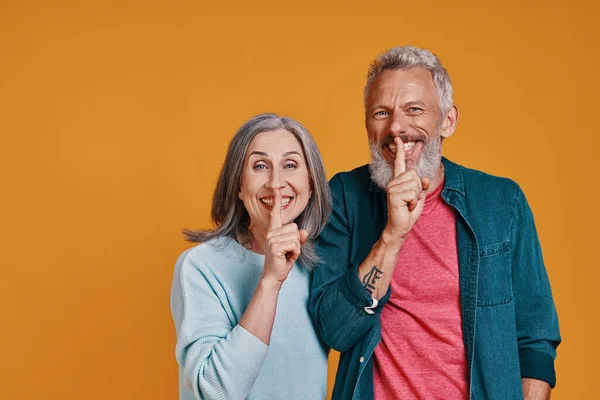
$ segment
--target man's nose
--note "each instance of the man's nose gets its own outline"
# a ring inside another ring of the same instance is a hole
[[[391,116],[389,130],[391,135],[399,135],[407,132],[408,128],[408,116],[405,115],[401,109],[394,109]]]

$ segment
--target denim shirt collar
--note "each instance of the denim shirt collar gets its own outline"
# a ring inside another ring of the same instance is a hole
[[[463,171],[461,167],[444,157],[442,157],[442,161],[445,169],[444,174],[445,181],[444,186],[444,190],[452,190],[457,192],[464,196],[465,195],[463,175]]]

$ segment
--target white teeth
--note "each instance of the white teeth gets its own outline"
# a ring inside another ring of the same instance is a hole
[[[411,141],[403,144],[403,148],[405,152],[411,149],[416,143],[415,141]],[[390,143],[388,146],[390,150],[394,153],[396,153],[397,148],[395,143]]]
[[[271,207],[273,206],[274,201],[272,198],[266,199],[268,198],[262,198],[264,199],[260,199],[263,203]],[[290,203],[291,198],[287,197],[281,199],[281,205],[282,207]]]
[[[417,143],[413,141],[411,142],[404,143],[404,151],[407,151],[411,149],[415,144]]]

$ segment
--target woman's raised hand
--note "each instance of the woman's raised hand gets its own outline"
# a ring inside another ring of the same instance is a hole
[[[274,199],[269,227],[266,238],[265,257],[265,262],[263,274],[263,278],[273,279],[275,283],[282,284],[288,276],[289,272],[300,255],[301,251],[301,247],[306,241],[309,233],[305,230],[299,230],[296,224],[292,222],[282,226],[281,209],[281,194],[280,189],[275,189]]]

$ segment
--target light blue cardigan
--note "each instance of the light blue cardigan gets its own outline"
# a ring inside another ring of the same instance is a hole
[[[180,399],[221,399],[225,400],[242,399],[325,399],[327,383],[327,349],[318,338],[308,312],[310,273],[298,265],[293,267],[280,292],[270,346],[266,345],[238,324],[256,288],[263,269],[264,256],[249,251],[235,241],[227,238],[219,238],[199,245],[184,252],[177,260],[171,290],[171,309],[177,332],[176,357],[179,365]]]

